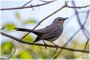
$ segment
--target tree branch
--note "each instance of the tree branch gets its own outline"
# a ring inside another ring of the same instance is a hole
[[[89,42],[89,37],[88,36],[84,30],[85,30],[84,26],[82,26],[80,19],[78,10],[74,8],[75,13],[77,18],[77,20],[80,26],[83,33],[87,40],[86,45],[87,47],[88,40]],[[75,2],[73,1],[72,0],[73,6],[75,6]],[[89,12],[88,10],[88,13],[85,20],[87,20]],[[86,47],[84,48],[86,49]]]
[[[31,1],[33,0],[29,1],[22,6],[24,7],[25,6],[31,2],[33,2]]]
[[[21,43],[27,44],[30,45],[42,46],[46,46],[44,44],[33,43],[27,42],[24,41],[20,39],[10,35],[3,32],[0,32],[1,35],[8,37],[12,39]],[[48,47],[55,48],[59,48],[71,51],[74,51],[86,53],[90,53],[90,51],[79,50],[79,49],[68,48],[60,46],[48,45],[47,46]]]
[[[13,10],[20,9],[24,9],[29,8],[38,7],[49,4],[50,3],[55,1],[51,1],[44,3],[35,5],[25,6],[27,7],[23,6],[10,8],[2,8],[0,9],[1,11],[8,10]]]
[[[86,50],[87,45],[89,41],[89,39],[86,40],[88,41],[86,41],[84,50]],[[89,12],[90,12],[88,9],[87,13],[85,21],[86,20],[87,20],[89,16]],[[84,27],[83,25],[82,27]]]
[[[90,6],[90,5],[85,5],[87,6],[66,6],[69,8],[79,8],[77,9],[86,8]]]

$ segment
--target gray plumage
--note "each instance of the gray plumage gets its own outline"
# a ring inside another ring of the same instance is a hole
[[[37,37],[35,41],[33,42],[36,42],[42,40],[46,40],[52,42],[54,41],[62,34],[63,30],[63,26],[64,20],[68,19],[67,18],[59,17],[57,17],[53,22],[52,24],[44,28],[36,30],[27,29],[21,28],[14,28],[18,31],[20,31],[31,32],[37,35]]]

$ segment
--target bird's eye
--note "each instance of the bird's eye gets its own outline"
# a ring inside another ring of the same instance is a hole
[[[59,21],[61,20],[60,18]]]

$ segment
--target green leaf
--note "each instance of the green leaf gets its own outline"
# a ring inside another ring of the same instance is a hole
[[[20,20],[22,20],[22,18],[19,12],[16,12],[15,14],[17,19]]]
[[[16,26],[16,25],[12,23],[8,23],[3,26],[5,26],[5,30],[10,31],[15,30],[13,28],[17,27]]]
[[[13,44],[12,42],[7,41],[1,44],[1,55],[10,54],[12,52]]]
[[[28,42],[33,42],[35,40],[29,35],[28,35],[23,39]]]
[[[37,22],[34,20],[27,20],[22,23],[24,24],[32,24]]]
[[[30,53],[28,53],[30,52],[26,50],[22,50],[22,52],[21,50],[17,56],[17,58],[24,59],[32,59],[32,57]]]

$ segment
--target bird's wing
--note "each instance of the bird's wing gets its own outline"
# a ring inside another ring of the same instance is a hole
[[[44,34],[50,32],[50,30],[54,29],[56,27],[50,25],[46,27],[45,28],[36,30],[36,31],[41,33]]]
[[[47,40],[52,39],[56,37],[59,37],[61,34],[61,29],[57,27],[56,27],[53,29],[48,31],[47,33],[43,34],[42,38],[43,37],[45,37],[43,38]]]

